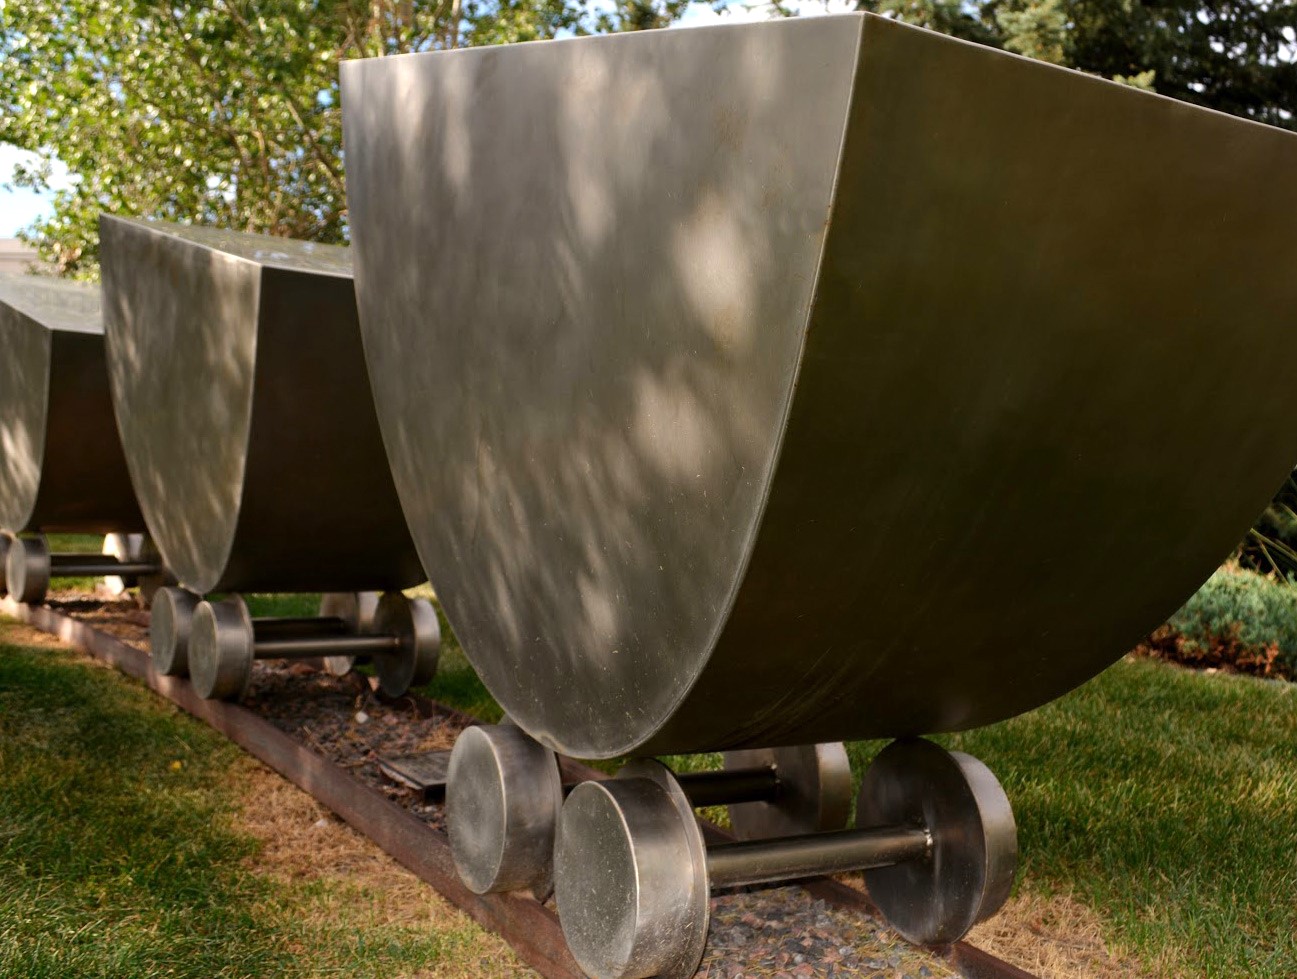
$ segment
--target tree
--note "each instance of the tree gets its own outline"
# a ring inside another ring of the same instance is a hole
[[[1148,88],[1164,95],[1290,129],[1297,129],[1297,4],[1289,0],[858,0],[860,8],[986,44]]]
[[[100,211],[151,216],[334,242],[346,239],[346,220],[337,66],[341,59],[667,25],[683,12],[689,0],[42,0],[0,0],[0,140],[64,163],[74,176],[74,186],[55,195],[53,216],[34,228],[35,243],[64,273],[93,276],[97,263],[97,216]],[[1297,128],[1297,8],[1292,0],[857,0],[861,8],[982,43],[1153,89],[1161,93],[1288,128]],[[17,184],[43,190],[49,171],[40,165],[15,175]],[[768,0],[773,12],[787,12],[783,0]]]
[[[97,217],[101,211],[166,218],[328,242],[345,240],[346,214],[337,63],[343,59],[547,38],[556,34],[660,26],[677,17],[688,0],[623,0],[595,12],[581,0],[44,0],[0,0],[0,140],[62,162],[73,175],[73,186],[54,195],[54,215],[34,228],[37,246],[66,274],[93,276],[97,268]],[[44,190],[48,164],[16,173],[17,184]]]

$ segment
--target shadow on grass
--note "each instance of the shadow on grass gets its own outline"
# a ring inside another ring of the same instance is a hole
[[[1151,963],[1169,963],[1167,975],[1293,977],[1297,970],[1297,685],[1238,677],[1203,675],[1147,661],[1122,662],[1072,693],[1036,711],[995,726],[935,740],[978,757],[993,769],[1012,801],[1019,826],[1020,885],[1036,893],[1069,892],[1091,906],[1106,922],[1105,939]],[[443,617],[443,653],[438,675],[422,692],[491,722],[502,712],[475,674]],[[884,742],[848,744],[856,782]],[[665,758],[679,772],[719,767],[719,754]],[[724,822],[724,810],[708,810],[706,816]],[[597,766],[614,772],[617,760]]]
[[[52,650],[0,647],[0,973],[17,976],[265,975],[292,971],[275,933],[254,911],[268,896],[265,886],[240,868],[255,846],[227,828],[231,803],[212,788],[236,751],[213,733],[155,704],[144,690],[106,681],[97,671]]]
[[[391,898],[355,883],[345,871],[322,868],[312,879],[284,882],[257,873],[259,843],[241,829],[243,787],[237,779],[247,764],[238,748],[129,680],[60,649],[15,646],[9,628],[0,623],[0,977],[140,977],[385,976],[435,973],[450,979],[508,976],[522,972],[497,942],[423,892],[396,922],[377,911]]]

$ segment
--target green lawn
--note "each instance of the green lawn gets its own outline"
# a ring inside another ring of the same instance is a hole
[[[1012,800],[1019,824],[1021,855],[1019,888],[1033,894],[1071,893],[1097,911],[1105,922],[1106,940],[1169,975],[1291,977],[1297,974],[1297,685],[1192,672],[1148,661],[1124,661],[1063,699],[1001,725],[937,740],[978,756],[997,773]],[[490,720],[501,713],[475,675],[443,619],[443,653],[438,675],[424,693]],[[314,597],[258,598],[254,609],[260,614],[305,614]],[[848,745],[857,777],[882,743]],[[687,769],[717,765],[717,755],[670,759],[674,766]],[[256,928],[244,940],[256,946]]]
[[[424,921],[416,908],[393,924],[387,916],[365,913],[378,900],[373,894],[325,879],[287,883],[253,871],[260,843],[240,827],[239,814],[248,763],[239,750],[210,729],[175,710],[137,684],[65,650],[13,645],[13,627],[0,625],[0,977],[119,977],[408,976],[436,969],[438,975],[468,977],[517,971],[496,941],[460,917],[435,912],[430,892]]]
[[[935,740],[979,757],[998,774],[1014,806],[1020,832],[1020,887],[1036,893],[1070,892],[1097,910],[1106,922],[1108,942],[1173,975],[1297,977],[1297,685],[1222,675],[1204,675],[1149,661],[1123,661],[1070,695],[1002,725]],[[450,636],[442,669],[427,693],[466,710],[497,715],[498,710]],[[849,744],[857,780],[883,742]],[[716,755],[668,759],[677,768],[713,767],[720,762]]]
[[[1102,913],[1109,925],[1109,938],[1147,961],[1168,961],[1172,975],[1291,977],[1297,975],[1297,685],[1222,675],[1204,675],[1149,661],[1122,662],[1062,700],[1006,723],[943,740],[982,759],[997,773],[1012,800],[1019,824],[1024,886],[1039,890],[1068,889]],[[853,760],[863,762],[870,748],[852,745]]]
[[[101,553],[104,540],[103,535],[75,534],[50,534],[46,539],[52,553],[86,553],[97,554]],[[56,578],[51,583],[51,588],[93,592],[101,579],[90,577],[78,577],[76,578]]]

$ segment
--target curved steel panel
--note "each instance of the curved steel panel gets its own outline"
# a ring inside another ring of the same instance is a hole
[[[1297,378],[1280,376],[1268,404],[1208,397],[1284,347],[1297,297],[1294,279],[1297,137],[863,14],[843,17],[593,39],[349,63],[342,68],[350,198],[362,326],[388,451],[421,555],[472,662],[510,715],[543,743],[577,756],[715,749],[951,730],[995,721],[1038,705],[1098,672],[1177,607],[1239,539],[1297,457],[1288,420]],[[1211,458],[1216,479],[1186,480],[1184,462]]]
[[[827,220],[857,38],[810,19],[786,30],[747,30],[738,44],[710,29],[667,35],[558,42],[344,65],[350,205],[367,356],[396,482],[437,593],[490,689],[535,736],[573,748],[564,724],[588,726],[579,756],[663,722],[703,664],[680,655],[710,648],[749,544],[789,396]],[[690,138],[693,133],[709,133],[705,152]]]
[[[0,277],[0,458],[0,527],[11,532],[25,531],[103,533],[142,530],[143,522],[132,490],[111,409],[98,288],[81,284],[32,276]]]
[[[1297,365],[1284,355],[1297,341],[1297,228],[1283,215],[1297,212],[1297,136],[1086,76],[869,18],[864,38],[833,220],[781,460],[744,584],[702,680],[651,745],[808,742],[951,731],[989,724],[1045,703],[1100,672],[1176,611],[1240,541],[1297,459],[1288,413],[1297,407]],[[1259,361],[1279,358],[1282,390],[1247,399]],[[721,709],[740,684],[749,703]],[[1192,471],[1208,459],[1213,477]]]
[[[199,594],[219,589],[344,590],[409,587],[423,578],[386,465],[365,370],[346,249],[259,236],[103,216],[101,223],[106,326],[114,402],[131,471],[154,542],[182,584]]]

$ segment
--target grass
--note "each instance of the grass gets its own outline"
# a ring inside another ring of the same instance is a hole
[[[1036,711],[995,726],[934,740],[982,759],[998,775],[1012,802],[1018,822],[1021,858],[1018,889],[1024,897],[1073,896],[1099,912],[1108,945],[1141,961],[1151,975],[1292,978],[1297,970],[1297,685],[1224,675],[1205,675],[1146,660],[1121,662],[1076,691]],[[426,693],[468,711],[494,718],[500,712],[448,632],[443,669]],[[848,744],[857,783],[883,742]],[[678,771],[719,766],[718,754],[667,758]]]
[[[518,971],[499,942],[456,914],[438,913],[375,914],[378,891],[319,874],[295,881],[257,872],[265,843],[241,827],[251,762],[216,733],[171,708],[131,681],[60,648],[32,648],[31,633],[7,624],[0,627],[0,977],[88,977],[397,976],[429,973],[450,976],[504,975]],[[437,900],[422,887],[425,903]]]
[[[936,740],[983,759],[1000,778],[1014,805],[1020,836],[1019,897],[1030,903],[1062,895],[1098,912],[1105,942],[1141,961],[1149,975],[1292,977],[1297,969],[1297,685],[1222,675],[1209,676],[1142,659],[1122,662],[1072,694],[1005,724]],[[437,678],[423,692],[489,720],[498,720],[501,711],[479,681],[443,618],[443,654]],[[283,937],[261,917],[246,931],[224,919],[250,900],[239,889],[252,886],[235,875],[206,896],[223,907],[210,924],[222,937],[237,932],[249,961],[272,954]],[[258,614],[305,614],[302,596],[257,599]],[[882,743],[848,744],[857,780]],[[718,755],[697,755],[668,759],[680,771],[715,766]],[[98,810],[79,823],[77,841],[110,815]],[[0,944],[4,944],[13,913],[0,897]],[[213,736],[198,754],[233,750]],[[148,772],[148,758],[121,762],[121,771],[132,772],[138,762]],[[8,848],[8,817],[0,818],[0,838]],[[0,774],[11,768],[0,746]],[[188,804],[208,804],[187,790]],[[0,718],[7,707],[0,687]],[[98,893],[116,893],[101,883]],[[0,798],[11,793],[0,783]]]
[[[1020,831],[1022,889],[1035,892],[1069,891],[1102,913],[1109,942],[1134,954],[1164,975],[1292,977],[1297,971],[1297,686],[1242,677],[1206,676],[1150,661],[1122,662],[1062,700],[1006,723],[941,740],[982,759],[997,773],[1014,805]],[[854,764],[863,765],[873,746],[850,745]]]
[[[47,536],[47,542],[52,553],[83,553],[100,554],[105,540],[102,535],[78,534],[52,534]],[[97,584],[101,579],[90,577],[77,577],[75,578],[58,578],[50,584],[53,587],[84,592],[94,592]]]

